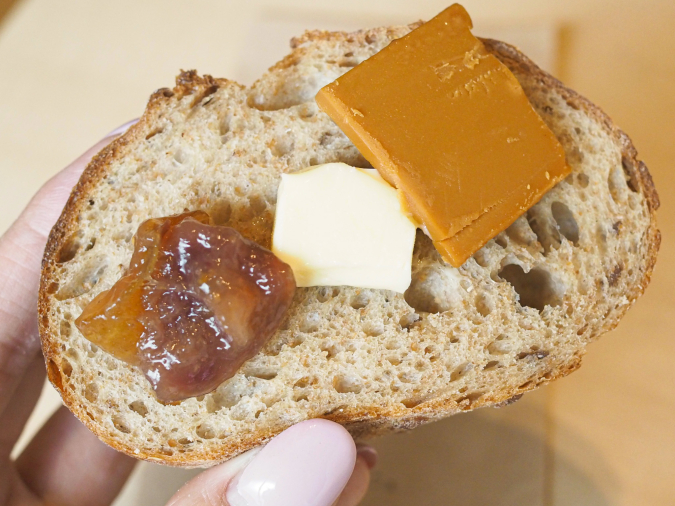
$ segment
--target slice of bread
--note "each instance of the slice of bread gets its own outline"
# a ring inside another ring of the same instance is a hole
[[[366,167],[366,161],[330,119],[317,108],[313,96],[323,86],[417,25],[348,33],[309,32],[292,41],[292,52],[249,88],[225,80],[183,71],[174,88],[155,91],[140,122],[96,156],[81,178],[50,237],[45,253],[39,302],[40,330],[49,377],[68,407],[107,444],[132,456],[179,466],[204,466],[223,461],[264,442],[296,422],[317,416],[343,423],[356,438],[413,427],[462,411],[509,403],[526,392],[578,369],[587,344],[614,326],[649,283],[660,240],[654,217],[659,201],[650,176],[630,140],[601,110],[547,74],[516,49],[499,41],[485,40],[485,45],[515,73],[532,103],[563,145],[574,173],[458,269],[445,264],[424,234],[418,233],[413,262],[413,282],[406,294],[348,287],[300,288],[281,328],[262,351],[212,393],[168,406],[158,402],[140,371],[114,358],[86,341],[72,323],[95,294],[111,287],[129,265],[136,228],[146,219],[200,209],[210,212],[216,223],[230,226],[269,248],[279,175],[330,161]]]

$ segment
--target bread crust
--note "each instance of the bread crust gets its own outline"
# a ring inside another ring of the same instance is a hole
[[[194,95],[193,104],[197,104],[220,87],[233,84],[229,80],[197,75],[194,70],[180,73],[173,89],[163,88],[152,94],[144,116],[122,136],[116,139],[92,159],[74,189],[59,219],[50,234],[44,254],[38,304],[40,336],[49,379],[61,395],[64,403],[79,419],[103,441],[115,449],[136,458],[178,466],[189,467],[212,465],[230,458],[266,442],[283,428],[242,435],[235,440],[226,439],[218,449],[168,456],[158,452],[145,452],[129,446],[109,433],[102,431],[84,405],[80,404],[64,385],[61,351],[56,340],[58,329],[50,315],[53,310],[50,297],[55,281],[55,270],[59,257],[68,247],[69,238],[78,228],[77,218],[91,191],[101,180],[106,178],[112,161],[124,157],[130,145],[141,139],[153,112],[160,110],[174,96]],[[499,406],[518,398],[524,393],[571,373],[579,367],[584,351],[583,347],[566,362],[516,388],[506,387],[477,399],[469,397],[457,400],[441,397],[412,407],[398,406],[367,409],[342,408],[323,416],[346,426],[356,439],[410,428],[460,412],[487,406]],[[643,293],[650,280],[660,243],[660,234],[656,226],[655,213],[659,206],[659,199],[647,166],[637,158],[637,152],[629,137],[617,127],[601,109],[542,70],[512,45],[484,38],[485,46],[510,68],[517,68],[540,81],[544,86],[554,89],[574,108],[594,118],[622,148],[623,165],[630,178],[630,185],[647,199],[650,216],[650,225],[644,241],[648,244],[647,265],[642,281],[633,285],[626,296],[631,303]],[[382,28],[351,33],[312,31],[292,40],[293,52],[270,70],[279,69],[292,64],[304,44],[320,41],[345,41],[366,43],[369,38],[385,30],[397,35],[416,27],[418,22],[406,28]],[[627,304],[605,321],[602,331],[612,330],[631,304]]]

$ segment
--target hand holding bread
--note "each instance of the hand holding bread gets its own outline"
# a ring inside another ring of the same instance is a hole
[[[0,505],[67,504],[71,506],[109,505],[114,500],[132,471],[136,461],[104,445],[63,406],[47,422],[15,461],[10,461],[10,453],[37,401],[44,382],[44,360],[40,352],[36,323],[36,288],[40,273],[40,260],[48,234],[75,183],[91,158],[127,128],[128,124],[113,132],[44,185],[12,227],[0,239],[0,277],[4,280],[0,296],[0,424],[3,430],[0,446]],[[301,424],[277,439],[264,453],[254,450],[200,475],[182,488],[169,503],[173,506],[192,505],[195,497],[210,497],[213,505],[259,504],[250,499],[250,484],[265,480],[276,485],[276,491],[263,499],[270,505],[295,504],[309,498],[317,499],[316,505],[331,505],[339,495],[340,506],[356,506],[367,490],[370,469],[375,463],[375,454],[371,447],[356,447],[346,431],[337,424],[322,421]],[[327,450],[313,455],[310,450],[318,446]],[[297,472],[304,465],[304,473]]]
[[[143,221],[203,209],[219,225],[231,227],[266,248],[270,247],[280,177],[316,165],[340,161],[354,167],[368,167],[366,159],[313,100],[319,89],[420,25],[346,33],[309,32],[292,41],[292,52],[249,88],[192,71],[179,74],[175,87],[154,92],[141,120],[94,159],[81,178],[50,237],[44,259],[40,298],[40,328],[49,376],[71,410],[106,443],[134,457],[186,467],[213,465],[256,447],[295,423],[318,417],[342,423],[355,438],[411,428],[458,412],[513,402],[524,393],[578,369],[588,344],[616,325],[649,283],[660,241],[654,213],[660,204],[652,180],[629,138],[600,109],[546,73],[513,46],[493,40],[483,40],[485,49],[511,70],[531,104],[562,146],[572,173],[457,268],[445,262],[429,238],[418,230],[412,259],[411,284],[404,294],[387,290],[340,286],[298,288],[282,325],[262,349],[213,392],[174,404],[160,403],[140,371],[90,344],[74,324],[85,306],[125,274],[133,251],[132,238]]]

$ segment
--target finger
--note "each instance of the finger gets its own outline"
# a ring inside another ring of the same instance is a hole
[[[10,400],[4,413],[0,415],[0,451],[0,460],[9,456],[39,398],[44,385],[45,371],[44,361],[41,354],[36,354],[26,371],[17,388],[17,392]]]
[[[359,456],[356,461],[352,475],[336,503],[335,506],[356,506],[361,502],[367,492],[370,480],[370,469],[365,459]]]
[[[317,419],[302,422],[288,429],[273,439],[263,448],[253,455],[246,454],[243,461],[234,460],[210,469],[184,486],[169,502],[169,506],[284,506],[296,505],[329,506],[336,500],[348,481],[354,469],[356,458],[356,448],[350,435],[341,425],[325,420]]]
[[[27,487],[47,504],[77,506],[107,506],[112,502],[122,488],[133,468],[136,461],[112,449],[101,442],[66,409],[62,407],[51,417],[16,461],[16,468]]]
[[[25,233],[26,229],[32,229],[33,233],[45,243],[51,229],[59,217],[73,188],[84,170],[93,157],[113,140],[139,120],[132,120],[109,133],[100,141],[89,149],[74,161],[44,184],[32,199],[15,224],[19,225],[18,230]]]
[[[254,459],[262,448],[256,448],[238,456],[224,463],[203,472],[183,486],[168,502],[166,506],[204,506],[227,505],[224,499],[225,491],[234,478]]]
[[[358,457],[363,459],[366,463],[369,469],[373,469],[376,465],[378,460],[378,455],[376,449],[369,445],[360,443],[356,445],[357,449],[357,453]]]
[[[351,476],[343,491],[334,506],[354,506],[360,503],[364,498],[369,486],[370,478],[370,470],[375,467],[378,458],[376,450],[371,446],[363,444],[357,444],[357,459]]]
[[[48,234],[59,215],[74,185],[92,156],[110,142],[113,137],[108,136],[47,182],[33,198],[21,215],[0,239],[0,414],[4,410],[27,366],[39,347],[39,340],[35,315],[42,256]]]

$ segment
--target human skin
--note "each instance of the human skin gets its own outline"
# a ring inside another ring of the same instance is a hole
[[[0,239],[0,429],[0,506],[102,506],[111,504],[131,474],[136,461],[110,448],[101,442],[63,406],[55,412],[15,461],[9,456],[38,400],[45,378],[44,360],[41,354],[36,312],[41,260],[47,238],[71,191],[91,157],[127,129],[131,122],[115,130],[51,179],[41,188],[11,227]],[[365,495],[376,454],[370,446],[356,446],[343,427],[325,420],[311,420],[296,425],[285,431],[261,449],[257,448],[202,473],[182,487],[169,502],[169,506],[331,506],[356,506]]]

